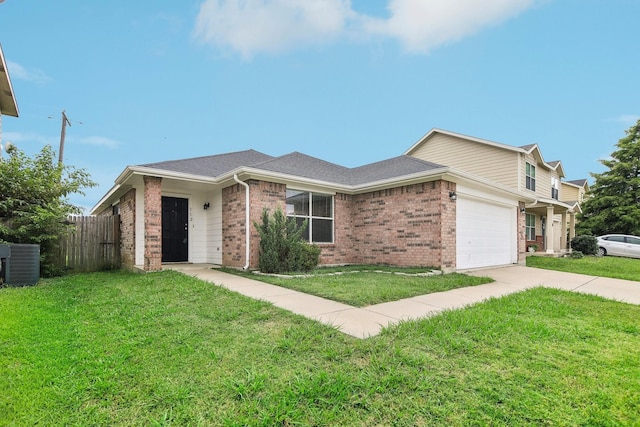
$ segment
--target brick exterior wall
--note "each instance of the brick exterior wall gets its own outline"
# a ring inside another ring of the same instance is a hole
[[[239,184],[235,184],[222,190],[222,246],[222,262],[224,266],[241,267],[244,265],[244,255],[245,251],[244,247],[245,229],[245,198],[244,187]]]
[[[222,190],[222,222],[223,248],[222,261],[224,266],[242,267],[246,264],[245,255],[245,205],[245,187],[239,184],[235,184]],[[277,205],[283,209],[286,197],[286,185],[249,179],[250,211],[250,268],[257,268],[259,252],[259,234],[253,225],[254,221],[260,224],[263,207],[272,211]]]
[[[158,271],[162,270],[162,199],[161,186],[162,178],[148,176],[144,176],[144,210],[145,214],[144,223],[144,240],[145,244],[144,253],[144,271]]]
[[[339,193],[334,196],[334,244],[322,244],[318,246],[322,249],[320,259],[320,263],[324,265],[341,264],[354,264],[359,262],[354,255],[354,251],[353,208],[352,210],[354,196]]]
[[[518,264],[525,263],[527,247],[526,232],[526,221],[525,202],[519,202],[517,217],[517,230]]]
[[[271,213],[278,207],[285,211],[286,189],[286,185],[282,184],[253,180],[247,182],[250,187],[250,205],[251,209],[250,214],[251,221],[250,252],[250,268],[258,268],[260,236],[253,224],[255,222],[260,224],[264,207]]]
[[[435,184],[439,184],[438,188],[439,192],[439,201],[441,212],[441,232],[440,236],[441,242],[441,255],[439,267],[446,271],[450,271],[456,269],[457,260],[456,256],[457,250],[456,240],[457,234],[457,217],[456,202],[451,200],[449,196],[451,191],[456,191],[456,184],[448,181],[440,181]]]
[[[136,191],[133,187],[121,198],[119,203],[121,238],[120,245],[122,265],[127,268],[133,268],[135,265],[135,225],[136,215],[135,211],[136,205],[135,199],[136,195]]]
[[[429,266],[447,269],[455,269],[456,259],[456,219],[455,202],[449,199],[449,191],[455,191],[455,184],[445,181],[435,181],[357,195],[336,194],[334,198],[334,244],[321,244],[321,264],[351,264],[356,263],[397,265],[402,266]],[[243,186],[235,184],[222,190],[223,202],[223,265],[242,267],[245,262],[245,191]],[[260,222],[263,208],[272,209],[279,204],[283,209],[286,197],[286,185],[260,181],[250,180],[251,232],[250,268],[256,268],[258,263],[259,236],[252,222]]]
[[[456,243],[455,238],[456,217],[455,202],[449,200],[448,193],[455,190],[455,184],[444,181],[435,181],[379,191],[353,196],[352,210],[353,244],[353,262],[368,264],[384,264],[404,266],[429,266],[448,269],[455,268]]]

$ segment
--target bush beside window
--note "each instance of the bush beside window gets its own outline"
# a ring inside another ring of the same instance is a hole
[[[299,225],[294,218],[287,217],[280,208],[276,209],[271,217],[267,209],[263,210],[261,224],[253,222],[261,238],[258,266],[261,272],[268,273],[277,273],[307,271],[314,269],[319,264],[320,248],[304,241],[302,236],[307,226],[307,221]]]

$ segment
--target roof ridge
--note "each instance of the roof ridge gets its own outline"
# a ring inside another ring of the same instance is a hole
[[[166,160],[155,162],[151,162],[139,165],[139,166],[156,165],[177,162],[191,161],[196,160],[227,156],[244,153],[254,153],[274,158],[270,155],[253,149],[248,149],[246,150],[241,150],[230,152],[216,154],[177,159]]]
[[[301,152],[296,150],[289,153],[278,156],[273,157],[273,158],[259,164],[262,165],[274,161],[280,160],[290,156],[297,155],[301,156],[331,165],[335,167],[341,168],[347,170],[351,169],[350,168],[330,161]]]

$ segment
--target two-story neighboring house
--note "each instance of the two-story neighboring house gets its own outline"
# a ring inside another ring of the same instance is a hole
[[[560,195],[561,199],[566,203],[573,205],[575,209],[580,209],[580,205],[584,202],[586,196],[589,190],[589,186],[586,179],[577,179],[579,180],[563,181],[561,182]]]
[[[446,165],[503,185],[534,200],[525,205],[525,238],[528,246],[536,245],[540,249],[550,253],[565,252],[568,248],[568,238],[575,236],[575,215],[578,211],[581,197],[571,192],[567,189],[582,185],[583,191],[586,181],[569,181],[563,195],[561,189],[565,188],[562,180],[565,176],[565,172],[560,161],[545,162],[538,144],[517,147],[437,129],[433,129],[404,153],[414,157]]]
[[[560,194],[560,199],[564,202],[572,207],[575,213],[582,213],[582,208],[581,206],[587,196],[589,189],[588,181],[585,179],[577,179],[579,180],[561,181]],[[569,240],[573,239],[575,236],[575,222],[572,226],[570,222],[568,226],[570,231]],[[569,221],[573,220],[570,216]]]

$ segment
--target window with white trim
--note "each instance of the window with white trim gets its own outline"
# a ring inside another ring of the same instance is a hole
[[[527,212],[526,217],[526,231],[525,229],[526,236],[526,240],[529,241],[536,241],[535,226],[536,218],[534,214],[528,214]]]
[[[535,170],[535,166],[527,162],[526,165],[526,189],[533,191],[535,191],[536,186],[535,185],[536,175]]]
[[[334,239],[333,214],[333,196],[319,193],[287,189],[286,194],[286,213],[288,217],[293,217],[300,226],[307,220],[307,226],[302,236],[303,238],[311,243],[333,243]]]
[[[552,176],[551,181],[551,198],[558,200],[559,196],[559,182],[558,178]]]

